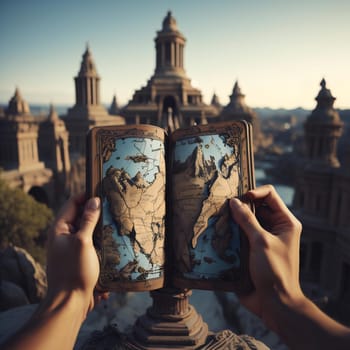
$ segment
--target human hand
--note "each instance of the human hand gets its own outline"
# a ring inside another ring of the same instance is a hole
[[[108,295],[105,293],[94,293],[94,289],[98,279],[99,271],[99,264],[97,255],[93,245],[92,235],[100,214],[100,198],[90,198],[85,204],[85,195],[80,195],[69,199],[59,212],[53,225],[49,232],[48,239],[47,269],[48,281],[48,297],[52,299],[58,296],[63,299],[66,294],[73,293],[78,294],[78,299],[82,304],[85,314],[92,309],[95,303],[101,299],[105,299]]]
[[[249,265],[251,277],[256,290],[250,295],[241,297],[242,304],[262,318],[271,329],[276,329],[276,318],[274,312],[278,312],[278,308],[285,304],[297,303],[304,298],[299,283],[299,252],[300,236],[302,228],[301,224],[288,209],[273,187],[269,184],[247,192],[246,198],[255,204],[256,214],[255,216],[248,206],[235,198],[230,200],[231,213],[234,219],[240,226],[248,237],[250,248]]]

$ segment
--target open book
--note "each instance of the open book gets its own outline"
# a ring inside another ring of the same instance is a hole
[[[244,234],[230,216],[228,200],[233,197],[241,197],[247,190],[255,188],[251,125],[243,121],[235,122],[200,125],[178,130],[169,135],[161,128],[151,125],[134,125],[97,127],[90,130],[87,145],[87,191],[90,196],[100,196],[102,200],[102,213],[94,234],[94,242],[100,261],[101,269],[99,283],[101,288],[107,290],[136,291],[157,289],[166,286],[189,288],[229,290],[244,293],[251,287],[248,270],[248,244]]]

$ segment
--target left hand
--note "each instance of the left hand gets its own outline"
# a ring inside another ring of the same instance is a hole
[[[100,200],[98,197],[89,199],[85,204],[85,195],[79,195],[68,200],[59,213],[49,233],[48,240],[47,272],[48,278],[48,296],[52,298],[60,294],[69,293],[74,292],[81,296],[86,312],[90,311],[94,306],[95,302],[108,297],[108,293],[98,293],[94,291],[99,275],[99,263],[97,255],[93,245],[92,237],[94,229],[98,221],[100,213]]]

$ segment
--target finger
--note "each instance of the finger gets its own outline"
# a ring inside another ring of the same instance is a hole
[[[255,216],[248,206],[240,201],[240,200],[236,198],[232,198],[230,201],[231,216],[232,215],[235,221],[243,230],[247,236],[252,247],[255,240],[266,233],[257,220]]]
[[[57,235],[64,233],[69,233],[72,231],[79,208],[85,201],[85,194],[81,194],[74,196],[69,198],[69,199],[63,206],[59,211],[54,222],[53,227],[49,232],[49,238],[53,238],[51,237]]]
[[[289,212],[289,210],[272,185],[264,185],[248,192],[247,194],[248,198],[249,198],[255,201],[257,200],[261,200],[261,203],[268,206],[273,212],[280,211],[285,211]]]
[[[91,238],[94,230],[99,218],[100,212],[100,201],[99,197],[95,197],[88,200],[85,206],[81,221],[80,226],[79,232],[76,234],[83,237],[85,236],[89,238]]]
[[[76,218],[78,210],[79,207],[84,204],[85,200],[85,194],[81,194],[74,196],[69,198],[69,199],[63,206],[59,211],[57,216],[56,217],[56,221],[60,221],[68,223],[73,224]]]
[[[301,233],[302,227],[299,221],[287,207],[272,185],[264,185],[247,193],[248,197],[255,202],[258,200],[262,200],[264,204],[257,208],[256,213],[259,221],[268,225],[268,226],[262,225],[264,228],[274,234],[281,234],[286,233],[282,236],[290,236],[290,233],[296,232]]]

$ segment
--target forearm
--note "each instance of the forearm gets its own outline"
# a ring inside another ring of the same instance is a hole
[[[26,325],[20,330],[5,344],[3,349],[20,350],[20,349],[33,350],[48,349],[52,350],[73,349],[80,327],[86,316],[87,311],[82,302],[82,298],[75,292],[69,293],[61,293],[53,298],[48,296],[40,305]]]
[[[305,350],[322,349],[350,349],[350,329],[340,324],[329,317],[307,298],[303,296],[296,300],[280,302],[276,302],[272,312],[274,316],[274,322],[271,326],[291,349]]]

